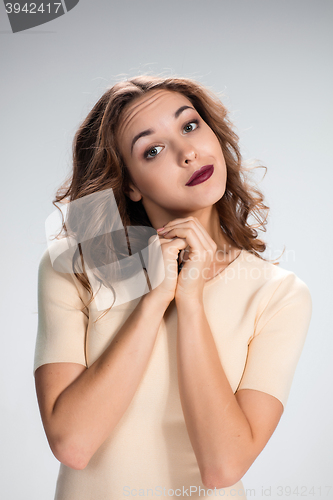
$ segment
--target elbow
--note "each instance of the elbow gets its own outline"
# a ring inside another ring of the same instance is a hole
[[[242,472],[237,467],[233,467],[218,469],[214,470],[212,469],[208,469],[202,472],[201,475],[202,482],[207,489],[221,489],[233,486],[234,485],[241,480],[246,471]]]
[[[82,470],[86,468],[89,462],[91,457],[88,457],[87,451],[80,445],[73,443],[67,442],[63,442],[58,440],[52,443],[49,441],[52,452],[56,459],[63,464],[68,467],[75,470]]]

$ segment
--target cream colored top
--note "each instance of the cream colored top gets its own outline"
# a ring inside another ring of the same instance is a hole
[[[177,311],[173,300],[167,310],[161,323],[154,348],[142,380],[129,407],[114,430],[83,470],[74,470],[61,464],[57,485],[55,500],[119,500],[136,496],[144,498],[202,498],[204,490],[195,456],[189,439],[181,406],[177,378],[176,346],[177,328]],[[311,317],[312,305],[310,293],[306,284],[293,273],[265,261],[242,249],[238,257],[223,271],[204,285],[204,307],[224,370],[234,393],[240,389],[254,389],[270,394],[286,404],[294,372],[305,340]],[[121,326],[137,305],[139,298],[113,308],[94,325],[93,321],[101,314],[94,300],[85,312],[81,312],[86,292],[73,275],[53,270],[47,249],[40,262],[38,299],[39,317],[34,369],[46,363],[61,362],[75,362],[89,367],[108,346]],[[224,496],[245,499],[242,481],[224,491]]]

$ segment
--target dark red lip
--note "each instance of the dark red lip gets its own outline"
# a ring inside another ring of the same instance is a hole
[[[209,179],[213,173],[214,171],[214,166],[212,165],[207,165],[202,167],[194,173],[186,184],[186,186],[193,186],[201,183]]]

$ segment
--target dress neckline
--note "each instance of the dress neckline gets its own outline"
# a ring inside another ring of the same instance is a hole
[[[230,268],[239,263],[243,255],[244,249],[241,249],[239,253],[235,259],[228,264],[225,268],[220,271],[212,278],[206,281],[205,285],[205,288],[219,279],[224,273],[226,271]]]

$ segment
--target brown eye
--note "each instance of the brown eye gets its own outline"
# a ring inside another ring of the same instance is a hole
[[[185,125],[184,129],[184,133],[185,132],[187,133],[192,131],[194,130],[198,127],[198,123],[197,121],[193,121]]]
[[[162,149],[162,147],[158,147],[156,146],[146,151],[144,156],[146,157],[144,158],[148,158],[150,159],[155,157],[159,154]]]

